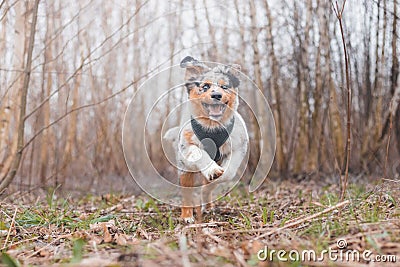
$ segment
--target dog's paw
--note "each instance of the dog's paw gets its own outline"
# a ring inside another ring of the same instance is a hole
[[[192,224],[196,221],[195,220],[193,216],[189,217],[180,218],[182,219],[184,223],[188,224]]]
[[[218,178],[224,173],[224,169],[215,163],[213,163],[202,171],[202,173],[206,178],[208,181],[212,181]]]

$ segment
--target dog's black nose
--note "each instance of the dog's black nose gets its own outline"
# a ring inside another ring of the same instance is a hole
[[[222,94],[218,92],[212,92],[211,94],[211,98],[218,100],[218,101],[221,100],[222,96]]]

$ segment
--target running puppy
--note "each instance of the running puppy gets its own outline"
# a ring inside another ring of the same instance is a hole
[[[199,180],[205,185],[211,183],[222,183],[234,177],[247,152],[248,136],[244,121],[237,111],[239,102],[238,89],[240,82],[238,77],[240,66],[236,65],[227,66],[219,65],[211,69],[203,63],[187,55],[181,62],[180,66],[185,69],[185,86],[188,92],[190,119],[178,129],[170,129],[165,135],[165,139],[176,140],[177,159],[179,170],[180,185],[184,187],[193,187]],[[193,204],[193,195],[187,191],[182,196],[181,218],[188,223],[194,223],[193,208],[199,204]],[[211,189],[202,194],[201,204],[207,204],[211,202]]]

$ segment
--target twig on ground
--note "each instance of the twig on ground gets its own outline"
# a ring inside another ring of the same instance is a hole
[[[188,255],[187,238],[185,234],[183,234],[179,236],[179,244],[180,250],[182,254],[182,263],[183,267],[189,267],[191,266],[190,261]]]
[[[236,234],[249,233],[259,233],[269,231],[261,236],[255,238],[252,240],[256,240],[265,236],[267,236],[277,232],[284,229],[293,227],[305,222],[307,222],[316,218],[323,214],[327,213],[334,210],[345,206],[351,202],[347,199],[346,201],[336,204],[335,206],[329,207],[319,212],[306,217],[302,216],[296,219],[297,220],[292,220],[288,223],[283,226],[284,227],[274,228],[262,228],[258,229],[240,230],[232,230],[228,231],[216,232],[213,234],[218,235]]]
[[[400,180],[395,180],[391,179],[383,178],[383,180],[396,183],[400,183]]]
[[[276,229],[272,230],[253,239],[253,240],[257,240],[261,238],[266,237],[273,234],[285,229],[293,227],[318,217],[323,214],[330,212],[334,210],[345,206],[349,204],[351,202],[348,200],[341,202],[333,206],[311,215],[292,222]]]
[[[12,218],[12,219],[7,235],[4,245],[3,245],[2,249],[3,251],[6,247],[12,230],[15,226],[15,220],[18,208],[17,206],[15,209],[15,210],[14,214]]]
[[[32,238],[26,239],[24,239],[18,242],[13,243],[9,245],[5,248],[6,250],[12,247],[13,245],[14,247],[23,243],[24,243],[36,240],[40,238],[41,237],[37,236]]]
[[[240,266],[244,266],[245,267],[250,265],[248,264],[247,264],[242,254],[240,253],[236,250],[235,251],[234,249],[233,254],[235,257],[238,263],[240,263]]]
[[[204,228],[203,230],[202,228],[202,233],[206,235],[206,236],[210,238],[219,244],[225,246],[225,247],[229,246],[229,243],[227,241],[223,240],[220,238],[214,235],[210,231],[208,228]]]
[[[71,234],[64,234],[66,235],[62,235],[58,237],[51,242],[37,250],[25,258],[28,259],[34,256],[43,250],[47,248],[61,239],[70,237],[73,235]]]
[[[122,208],[124,207],[120,205],[123,205],[123,203],[126,203],[135,199],[136,197],[134,194],[133,196],[126,198],[125,198],[121,200],[115,205],[103,210],[102,209],[102,213],[109,213],[121,207]]]
[[[191,224],[184,227],[183,230],[186,230],[192,228],[197,228],[212,227],[216,227],[221,225],[225,225],[230,224],[227,222],[211,222],[207,223],[201,223]]]

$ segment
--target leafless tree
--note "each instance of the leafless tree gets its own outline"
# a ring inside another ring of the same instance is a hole
[[[129,174],[125,164],[121,141],[122,121],[129,100],[147,78],[164,68],[174,66],[186,55],[192,55],[203,60],[240,64],[243,72],[249,76],[269,100],[275,120],[277,147],[271,175],[285,177],[289,175],[341,175],[345,165],[349,174],[362,172],[369,175],[378,175],[387,169],[385,176],[398,176],[398,170],[391,168],[398,160],[400,152],[400,124],[398,44],[398,4],[396,0],[362,1],[347,1],[342,19],[348,56],[348,72],[343,61],[345,53],[340,32],[331,2],[310,0],[258,1],[243,2],[236,0],[227,0],[217,3],[210,1],[161,1],[129,0],[114,2],[87,0],[66,4],[60,0],[46,2],[17,0],[0,2],[0,57],[5,60],[0,67],[0,173],[2,190],[10,185],[15,189],[64,185],[65,189],[81,190],[116,187],[125,188]],[[165,110],[160,110],[149,151],[160,170],[169,170],[168,162],[160,155],[159,134],[165,114],[186,97],[183,93],[179,96],[169,96]],[[249,167],[254,169],[258,161],[260,149],[258,122],[250,115],[247,127],[252,138]],[[143,111],[151,96],[149,91],[149,98],[135,108],[137,124],[144,123]],[[258,99],[243,87],[241,93],[252,95],[252,108],[257,108]],[[348,143],[348,107],[352,112],[350,121],[352,142]],[[352,90],[352,97],[348,103],[348,85]],[[141,146],[133,141],[131,147],[136,150]],[[175,81],[170,80],[165,87],[170,87]],[[350,148],[352,161],[347,161]]]

